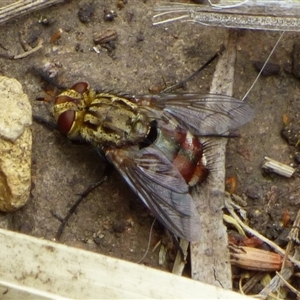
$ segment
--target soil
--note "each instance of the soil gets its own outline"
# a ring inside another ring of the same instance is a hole
[[[159,1],[130,0],[119,9],[117,0],[72,1],[37,12],[10,22],[0,27],[1,54],[15,55],[24,52],[20,40],[25,40],[30,46],[35,46],[38,38],[44,39],[42,50],[22,59],[14,60],[0,57],[1,74],[18,79],[31,100],[35,115],[51,120],[50,105],[34,99],[45,96],[43,81],[30,70],[33,66],[50,70],[60,84],[70,86],[79,81],[87,81],[92,87],[131,93],[147,93],[151,90],[171,85],[185,78],[207,61],[219,48],[225,37],[226,28],[210,28],[195,24],[175,22],[167,25],[152,26],[154,7]],[[293,125],[298,126],[300,85],[299,81],[286,71],[290,65],[296,33],[286,33],[269,62],[279,65],[279,71],[259,78],[246,100],[256,111],[254,120],[239,130],[240,137],[228,140],[226,176],[235,176],[237,180],[236,193],[245,199],[250,225],[268,238],[282,242],[290,227],[283,227],[282,217],[284,212],[293,221],[300,206],[298,172],[290,179],[263,172],[261,166],[265,155],[286,164],[297,166],[294,156],[295,146],[289,146],[280,133],[283,127],[282,115],[286,114]],[[50,130],[37,122],[32,125],[33,139],[32,176],[32,193],[27,205],[13,214],[0,213],[0,226],[50,240],[55,237],[60,222],[54,215],[65,216],[73,203],[86,188],[102,178],[105,162],[91,146],[74,144],[56,131]],[[116,171],[113,171],[106,182],[88,195],[70,219],[59,242],[134,262],[138,262],[147,250],[153,217]],[[279,37],[279,32],[240,30],[239,35],[234,90],[234,97],[243,98],[258,74],[253,62],[264,62]],[[159,247],[151,251],[165,234],[162,226],[156,222],[150,239],[150,249],[142,262],[146,265],[166,270],[172,269],[174,247],[164,264],[159,265],[158,258]],[[214,63],[184,87],[187,91],[208,92],[214,68]],[[115,31],[110,41],[100,46],[94,45],[93,36],[105,33],[109,30]],[[55,40],[53,34],[62,28],[61,36]],[[111,14],[112,9],[117,15]]]

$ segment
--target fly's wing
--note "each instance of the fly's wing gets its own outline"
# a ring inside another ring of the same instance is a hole
[[[150,146],[139,151],[134,147],[130,147],[126,149],[118,149],[108,150],[106,153],[107,158],[112,162],[131,187],[149,208],[158,220],[175,235],[190,241],[198,241],[200,238],[200,222],[198,213],[192,198],[189,193],[188,186],[179,172],[160,150]]]
[[[225,135],[230,131],[234,130],[250,121],[254,115],[253,109],[247,104],[237,99],[225,95],[209,94],[188,93],[186,94],[163,94],[153,95],[136,96],[136,101],[142,105],[146,103],[145,109],[153,111],[153,108],[157,108],[163,112],[159,117],[169,119],[175,118],[181,127],[187,129],[193,134],[198,136],[213,135]]]

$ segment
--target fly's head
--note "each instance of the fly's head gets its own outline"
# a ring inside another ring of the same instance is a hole
[[[61,133],[67,136],[72,139],[76,139],[80,137],[80,130],[84,115],[90,98],[94,96],[89,94],[95,92],[88,90],[88,84],[85,82],[78,82],[69,89],[63,92],[55,98],[54,104],[52,109],[54,117],[56,121],[58,129]]]

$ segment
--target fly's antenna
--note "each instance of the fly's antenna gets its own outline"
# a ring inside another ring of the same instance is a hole
[[[272,55],[277,47],[283,36],[285,32],[284,30],[279,37],[266,60],[257,76],[252,84],[242,99],[243,102],[255,85],[259,78],[266,66]]]

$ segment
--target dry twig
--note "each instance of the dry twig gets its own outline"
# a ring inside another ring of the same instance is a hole
[[[293,168],[285,164],[283,164],[279,162],[268,157],[264,157],[265,161],[262,167],[264,169],[270,172],[273,172],[279,175],[289,178],[294,174],[296,170]]]
[[[2,24],[6,22],[14,19],[34,11],[48,7],[55,4],[61,3],[65,0],[21,0],[23,1],[18,1],[9,5],[4,6],[0,8],[0,24]]]
[[[259,294],[261,296],[264,298],[265,298],[271,293],[273,293],[279,289],[283,284],[283,282],[281,278],[277,275],[273,277],[271,281]],[[287,267],[287,265],[280,273],[281,277],[285,279],[283,280],[288,280],[294,273],[294,267],[292,266]],[[293,260],[299,261],[300,255],[300,249],[296,248],[295,249],[295,253],[293,257]]]
[[[227,192],[226,194],[225,201],[225,206],[228,210],[231,215],[244,230],[253,235],[257,237],[261,240],[267,244],[277,252],[283,256],[285,255],[285,251],[276,244],[259,233],[255,230],[246,225],[239,217],[234,211],[234,210],[230,202],[231,202],[230,196]],[[300,267],[300,261],[288,255],[288,259],[295,265],[299,267]]]
[[[213,164],[216,171],[212,177],[209,185],[205,185],[201,187],[201,191],[195,189],[192,193],[193,198],[198,208],[201,219],[202,231],[202,235],[203,239],[197,243],[191,243],[191,258],[192,278],[204,282],[228,289],[232,288],[231,275],[231,269],[229,261],[228,241],[226,229],[223,223],[224,190],[225,180],[225,158],[226,140],[222,139],[218,139],[214,141],[216,146],[208,153],[213,157],[218,157],[217,161]],[[236,56],[236,51],[237,31],[229,31],[226,40],[226,49],[218,61],[211,86],[210,93],[232,95],[234,74],[234,68]]]
[[[31,48],[31,49],[20,54],[14,56],[13,58],[15,59],[19,59],[24,58],[40,50],[40,48],[41,50],[43,45],[43,41],[44,40],[40,39],[39,38],[37,46],[33,48]]]
[[[278,272],[276,272],[276,274],[289,289],[296,294],[299,299],[300,297],[300,292],[297,290],[284,279],[282,275]]]

